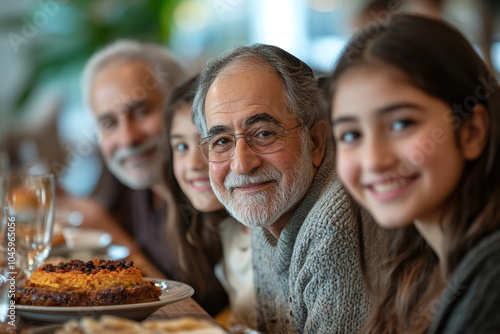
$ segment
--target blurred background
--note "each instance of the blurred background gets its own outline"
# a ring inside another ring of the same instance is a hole
[[[192,68],[201,69],[206,61],[232,47],[260,42],[280,46],[308,63],[319,73],[329,71],[337,55],[352,33],[371,21],[384,21],[391,12],[414,11],[443,18],[461,30],[476,47],[485,60],[498,71],[500,67],[500,26],[497,22],[500,10],[500,0],[396,0],[374,1],[352,0],[60,0],[0,0],[0,173],[8,168],[33,173],[55,173],[60,186],[69,194],[75,196],[86,196],[92,193],[103,168],[97,147],[96,133],[90,113],[83,105],[80,93],[79,80],[85,62],[93,52],[117,38],[129,38],[160,43],[171,49]]]

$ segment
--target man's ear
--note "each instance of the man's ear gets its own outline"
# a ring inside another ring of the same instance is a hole
[[[312,149],[312,162],[314,168],[318,168],[321,164],[323,160],[325,154],[326,142],[329,135],[329,128],[328,123],[324,120],[319,120],[311,129],[310,134]]]
[[[477,159],[483,151],[487,141],[489,130],[489,116],[485,106],[481,104],[477,104],[473,110],[470,118],[465,120],[460,130],[460,142],[464,158],[471,161]]]

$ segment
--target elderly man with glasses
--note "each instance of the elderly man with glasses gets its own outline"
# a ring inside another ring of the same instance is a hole
[[[200,149],[209,163],[209,173],[214,192],[227,209],[238,221],[252,228],[254,276],[258,308],[255,314],[260,330],[267,333],[357,333],[361,327],[370,304],[362,274],[361,216],[343,189],[335,174],[334,154],[327,123],[321,116],[321,93],[310,67],[284,50],[268,45],[254,45],[249,47],[242,47],[209,62],[201,75],[193,109],[193,119],[201,134]]]

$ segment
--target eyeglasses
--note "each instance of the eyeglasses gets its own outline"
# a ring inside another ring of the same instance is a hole
[[[200,140],[199,146],[205,159],[209,162],[221,162],[229,159],[234,155],[237,139],[244,138],[251,148],[257,153],[262,154],[274,153],[284,148],[286,144],[286,135],[291,131],[302,126],[300,124],[286,131],[282,125],[268,125],[252,128],[242,133],[236,134],[222,133],[206,137]]]

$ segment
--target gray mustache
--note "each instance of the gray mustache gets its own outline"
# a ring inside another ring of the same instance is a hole
[[[117,150],[113,156],[113,162],[116,163],[120,163],[125,159],[131,156],[144,153],[153,149],[157,149],[157,142],[153,140],[148,141],[150,142],[145,143],[140,146],[129,148],[124,148]]]
[[[253,175],[241,175],[234,172],[230,170],[224,181],[224,188],[231,190],[237,187],[245,186],[245,185],[253,183],[259,183],[272,181],[276,181],[279,185],[281,181],[282,175],[279,171],[271,167],[267,167],[258,170],[253,173]]]

